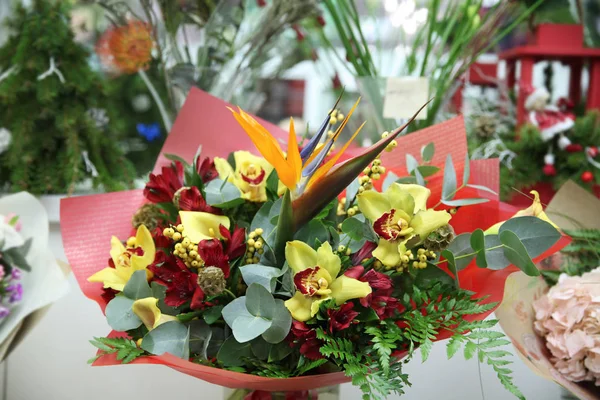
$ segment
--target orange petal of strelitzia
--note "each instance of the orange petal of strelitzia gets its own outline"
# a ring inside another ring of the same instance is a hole
[[[290,190],[293,190],[301,178],[302,172],[302,161],[300,153],[298,146],[296,134],[294,125],[293,118],[290,118],[289,133],[288,143],[287,160],[291,169],[294,173],[293,178],[294,178],[293,187],[291,187],[286,184]]]

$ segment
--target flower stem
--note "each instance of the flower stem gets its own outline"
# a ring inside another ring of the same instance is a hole
[[[166,131],[167,136],[171,130],[172,126],[172,122],[167,111],[165,106],[156,89],[147,75],[144,70],[139,69],[138,73],[144,82],[146,86],[153,98],[158,107]]]
[[[228,289],[224,289],[224,293],[226,293],[230,295],[234,300],[235,298],[236,300],[237,296],[229,290]]]

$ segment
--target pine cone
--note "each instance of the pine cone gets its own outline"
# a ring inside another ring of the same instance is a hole
[[[430,233],[423,243],[423,247],[427,250],[439,252],[446,249],[453,240],[455,236],[454,229],[449,225],[445,225]]]
[[[179,201],[181,197],[182,192],[191,188],[189,187],[183,186],[185,187],[182,187],[175,192],[173,196],[173,203],[178,210],[179,208]]]
[[[496,131],[498,122],[495,116],[487,114],[484,114],[477,117],[474,122],[474,131],[477,136],[483,138],[489,138],[494,135]]]
[[[223,292],[226,288],[226,282],[224,272],[220,268],[211,266],[199,270],[198,275],[198,284],[203,291],[207,296],[214,296],[219,294]]]
[[[134,215],[132,218],[132,225],[137,229],[140,225],[144,225],[149,229],[147,230],[153,231],[158,225],[158,221],[161,214],[160,208],[158,208],[155,204],[147,203],[142,206]]]

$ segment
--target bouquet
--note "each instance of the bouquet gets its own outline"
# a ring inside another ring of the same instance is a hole
[[[507,281],[507,293],[497,313],[502,326],[530,367],[540,375],[561,385],[581,399],[600,399],[600,321],[598,317],[600,312],[600,226],[600,201],[580,187],[570,181],[560,189],[548,208],[549,213],[557,213],[556,220],[573,241],[558,254],[552,257],[542,272],[543,278],[531,278],[516,272]]]
[[[505,277],[518,267],[530,275],[540,274],[531,258],[541,259],[561,246],[561,235],[543,212],[537,198],[528,209],[519,212],[499,202],[494,190],[481,185],[488,184],[497,189],[498,162],[494,160],[472,163],[468,160],[462,118],[398,139],[403,128],[383,133],[380,141],[368,148],[350,148],[352,138],[337,150],[333,150],[357,104],[345,114],[334,106],[310,141],[297,138],[292,119],[286,133],[197,90],[193,90],[167,141],[158,164],[144,190],[65,199],[61,209],[65,250],[84,293],[100,304],[114,333],[91,341],[99,350],[93,364],[154,363],[166,365],[209,382],[233,388],[277,392],[305,391],[350,381],[362,389],[366,398],[386,398],[391,392],[402,393],[409,380],[401,368],[419,350],[425,361],[434,341],[449,338],[448,353],[453,356],[462,345],[467,358],[475,355],[492,366],[507,389],[521,397],[511,378],[504,352],[495,349],[507,343],[492,327],[496,321],[484,321],[501,298]],[[285,153],[280,144],[280,137],[288,137]],[[200,141],[203,151],[190,154]],[[420,161],[410,153],[420,151]]]
[[[68,286],[65,276],[54,259],[48,245],[48,218],[42,204],[30,194],[23,192],[0,198],[0,362],[4,359],[24,337],[42,315],[50,304],[67,293]]]

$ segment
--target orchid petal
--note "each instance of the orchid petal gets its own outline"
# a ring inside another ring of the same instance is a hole
[[[427,201],[431,193],[430,189],[420,185],[416,184],[394,184],[391,186],[399,186],[403,192],[410,194],[414,200],[414,213],[416,213],[427,208]]]
[[[129,278],[127,277],[115,268],[107,267],[89,277],[88,280],[90,282],[99,282],[104,284],[103,288],[110,288],[118,291],[122,291]]]
[[[383,265],[392,267],[396,266],[400,264],[401,259],[400,255],[398,251],[398,242],[394,241],[388,241],[384,239],[380,239],[378,246],[372,253],[375,258],[380,261]]]
[[[136,235],[136,246],[143,250],[143,256],[132,255],[132,266],[134,261],[140,266],[138,269],[144,269],[154,261],[156,252],[155,244],[151,234],[147,227],[144,225],[140,225],[137,230]]]
[[[406,221],[410,221],[414,213],[415,205],[415,201],[413,197],[408,192],[404,191],[398,183],[394,183],[386,190],[385,195],[388,199],[390,203],[392,209],[406,213],[410,218]]]
[[[285,307],[289,310],[294,320],[303,322],[308,321],[311,317],[311,307],[314,300],[310,297],[304,296],[301,292],[297,291],[292,298],[289,299],[284,302]]]
[[[194,243],[198,243],[203,240],[216,239],[214,238],[222,239],[219,227],[222,225],[229,230],[230,226],[230,222],[228,217],[224,216],[220,216],[204,212],[186,211],[180,211],[179,215],[187,237]]]
[[[365,297],[370,294],[372,290],[368,283],[359,281],[359,280],[343,275],[334,280],[330,287],[332,292],[331,296],[335,301],[338,306],[351,299],[359,299]]]
[[[339,257],[333,253],[332,248],[328,241],[321,245],[317,251],[317,261],[316,265],[328,271],[331,276],[331,278],[335,280],[339,273],[341,268],[341,261]]]
[[[431,209],[419,211],[414,217],[411,222],[411,227],[414,228],[415,234],[419,235],[422,241],[433,231],[448,224],[452,216],[446,211],[438,211]]]
[[[229,182],[233,182],[235,174],[233,169],[227,160],[216,156],[213,160],[214,162],[215,168],[217,171],[221,180],[228,180]]]
[[[295,274],[308,268],[314,268],[317,264],[318,259],[317,252],[307,244],[303,242],[295,240],[287,243],[285,249],[285,257],[290,267]]]
[[[149,297],[147,298],[139,299],[134,302],[132,306],[132,310],[136,316],[137,315],[149,331],[155,328],[160,320],[161,312],[157,305],[158,303],[158,299],[153,297]]]
[[[125,251],[125,247],[121,241],[115,236],[111,236],[111,245],[110,254],[113,261],[115,265],[119,265],[119,260],[121,256]]]
[[[379,192],[372,190],[367,190],[360,194],[357,198],[359,209],[365,216],[365,217],[374,222],[385,213],[391,211],[391,205],[387,196]]]

